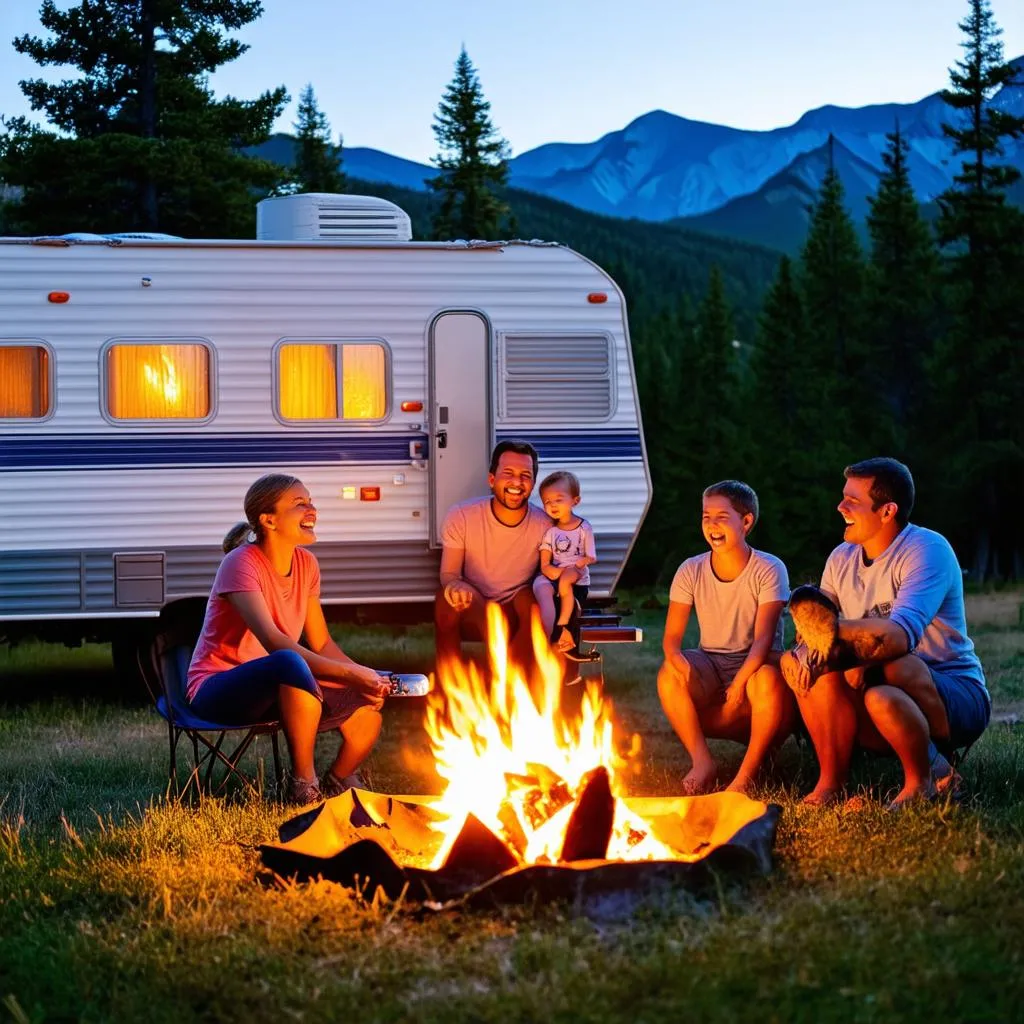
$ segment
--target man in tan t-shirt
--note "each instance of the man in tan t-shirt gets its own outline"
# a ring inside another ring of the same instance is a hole
[[[531,444],[508,439],[499,443],[492,452],[488,480],[492,495],[456,504],[449,510],[442,527],[441,587],[435,598],[435,628],[437,663],[458,656],[462,634],[486,636],[486,603],[490,601],[502,606],[509,624],[510,653],[519,664],[528,664],[532,654],[530,626],[534,601],[531,584],[538,569],[538,547],[551,523],[546,513],[528,502],[536,481],[538,454]]]

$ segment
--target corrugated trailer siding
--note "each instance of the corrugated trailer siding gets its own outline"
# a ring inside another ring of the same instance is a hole
[[[78,552],[20,552],[12,553],[0,551],[0,615],[5,615],[58,612],[62,611],[77,612],[82,608],[82,572],[81,557]]]
[[[333,460],[322,449],[241,465],[187,464],[172,469],[141,465],[151,447],[131,437],[214,439],[242,434],[285,441],[307,436],[422,438],[429,429],[427,340],[431,319],[444,309],[480,309],[496,333],[606,332],[614,341],[615,415],[600,425],[580,424],[571,438],[564,422],[498,420],[497,432],[550,439],[540,472],[569,467],[582,478],[583,510],[596,529],[602,561],[593,571],[596,594],[608,587],[637,528],[649,495],[649,479],[640,455],[638,423],[620,299],[604,274],[568,249],[522,245],[477,251],[392,247],[376,249],[202,245],[196,244],[46,247],[0,243],[0,338],[42,338],[56,350],[56,414],[44,422],[0,423],[0,615],[12,607],[74,611],[82,606],[113,607],[112,551],[167,551],[167,596],[208,590],[223,533],[242,516],[242,495],[255,477],[270,470],[295,473],[309,486],[320,513],[318,551],[340,544],[366,547],[370,561],[353,567],[332,555],[324,569],[333,595],[345,600],[345,582],[334,589],[335,574],[355,573],[347,583],[366,598],[433,593],[438,555],[427,548],[430,517],[428,473],[405,458],[393,463]],[[281,424],[273,417],[272,350],[280,338],[384,338],[391,352],[392,411],[385,424]],[[216,349],[218,394],[215,416],[210,424],[114,425],[100,412],[99,353],[108,339],[207,338]],[[70,438],[79,447],[109,439],[135,447],[133,468],[71,468],[34,472],[3,465],[4,438],[51,437],[58,446]],[[38,552],[41,540],[86,553],[84,567],[75,553],[51,576],[37,564],[27,585],[18,553]],[[381,487],[379,503],[344,499],[344,488]],[[49,304],[45,295],[56,288],[71,293],[67,305]],[[493,358],[495,407],[503,383],[500,359]],[[398,412],[402,400],[423,400],[424,412]],[[588,304],[588,291],[606,291],[605,304]]]
[[[84,570],[84,587],[85,609],[91,611],[114,610],[114,578],[113,553],[90,550],[83,554]],[[116,550],[123,550],[120,546]]]
[[[386,599],[432,597],[437,586],[439,566],[439,552],[430,551],[421,543],[395,541],[382,545],[319,542],[311,548],[321,568],[321,598],[324,603],[342,602],[347,603],[361,602],[374,597]],[[218,547],[170,550],[167,554],[167,599],[208,593],[223,554]]]
[[[426,333],[431,318],[444,308],[479,308],[498,331],[608,331],[616,340],[616,364],[619,377],[626,368],[621,306],[603,274],[567,249],[513,245],[503,251],[387,248],[381,250],[246,247],[228,248],[181,244],[170,246],[72,246],[68,248],[0,244],[0,298],[4,337],[42,337],[56,348],[60,415],[31,429],[40,433],[76,430],[123,432],[127,428],[107,423],[99,413],[97,395],[98,354],[103,343],[114,337],[203,337],[215,343],[220,382],[217,416],[209,426],[174,425],[174,430],[294,430],[274,421],[269,357],[273,345],[283,337],[382,337],[391,346],[395,400],[426,398]],[[607,426],[637,427],[632,403],[625,400]],[[72,296],[64,306],[47,303],[46,294],[57,287]],[[607,304],[588,304],[586,295],[597,288],[609,292]],[[423,418],[418,414],[394,413],[389,428]],[[301,429],[330,431],[336,427],[303,425]],[[152,279],[149,288],[141,285],[143,275]]]
[[[42,538],[52,538],[55,544],[73,544],[87,550],[157,550],[191,548],[198,540],[217,546],[229,528],[243,518],[241,498],[256,474],[252,467],[178,469],[69,471],[49,477],[52,497],[46,498],[43,474],[4,473],[4,546],[7,552],[39,550]],[[409,541],[427,548],[426,525],[428,517],[427,473],[407,467],[325,467],[267,466],[299,475],[310,491],[318,510],[317,538],[323,542],[360,541],[383,553],[390,542]],[[633,533],[645,506],[647,492],[644,466],[639,460],[606,463],[541,459],[539,477],[555,469],[567,469],[580,477],[582,497],[580,510],[599,533]],[[343,487],[381,486],[380,502],[344,499]],[[402,486],[392,483],[396,472],[406,479]]]
[[[7,550],[37,550],[43,537],[61,545],[73,544],[88,549],[131,549],[189,547],[199,543],[219,544],[227,530],[243,518],[242,499],[247,488],[261,472],[280,471],[298,475],[309,489],[319,511],[318,536],[323,541],[408,539],[427,544],[428,486],[427,473],[408,466],[312,466],[267,464],[263,467],[196,467],[184,469],[84,470],[39,473],[9,472],[0,476],[4,492],[2,545]],[[381,501],[372,503],[343,499],[343,487],[381,486]],[[394,485],[395,474],[405,475],[405,484]]]
[[[88,615],[122,611],[126,617],[153,612],[145,607],[117,608],[114,596],[114,549],[104,551],[74,552],[24,552],[13,555],[0,552],[0,614],[8,616],[54,615],[63,612]],[[320,565],[322,580],[321,599],[326,604],[347,604],[405,600],[430,601],[437,588],[440,554],[416,542],[393,542],[382,548],[363,544],[318,543],[313,549]],[[223,554],[218,546],[166,549],[165,601],[207,596]],[[596,541],[603,560],[592,568],[591,593],[598,597],[607,593],[617,568],[632,541],[632,534],[599,534]],[[127,549],[118,547],[117,553],[126,553]]]

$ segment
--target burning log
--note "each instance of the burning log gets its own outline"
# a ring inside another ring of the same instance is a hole
[[[608,770],[602,766],[592,770],[584,775],[576,801],[567,826],[559,861],[565,862],[605,858],[611,837],[615,813],[615,800],[611,792]]]
[[[492,877],[517,866],[519,862],[512,849],[473,814],[468,814],[459,834],[445,859],[442,869],[445,873],[462,873],[483,879]]]
[[[520,860],[525,860],[528,843],[528,839],[518,814],[510,800],[506,799],[501,804],[497,816],[502,826],[502,836],[506,842],[516,853]]]
[[[505,778],[508,788],[510,798],[521,801],[524,816],[532,829],[536,829],[573,801],[573,795],[568,785],[563,778],[546,766],[529,762],[526,766],[529,775],[506,773]]]

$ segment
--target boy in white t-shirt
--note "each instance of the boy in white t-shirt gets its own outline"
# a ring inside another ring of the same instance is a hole
[[[713,789],[718,770],[705,737],[731,739],[748,744],[746,754],[728,790],[744,792],[750,788],[769,750],[788,736],[796,720],[796,706],[778,668],[783,644],[781,614],[789,593],[787,569],[778,558],[752,548],[746,539],[758,516],[758,499],[753,489],[740,481],[726,480],[708,487],[703,494],[702,529],[711,551],[683,561],[673,580],[663,642],[665,660],[658,674],[658,689],[664,712],[692,758],[692,768],[681,783],[683,792],[692,796]],[[693,608],[697,614],[700,630],[699,648],[682,650],[683,635]]]
[[[580,500],[580,485],[577,477],[568,471],[557,471],[548,475],[541,484],[539,492],[545,511],[553,522],[540,544],[540,575],[534,580],[534,591],[545,632],[560,651],[571,652],[577,647],[571,628],[574,606],[582,607],[589,590],[590,578],[589,565],[596,563],[596,548],[592,526],[574,511]],[[555,604],[556,592],[558,597],[557,618]]]

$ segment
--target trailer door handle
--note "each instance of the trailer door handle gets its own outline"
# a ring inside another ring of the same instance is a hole
[[[446,449],[448,440],[446,430],[442,430],[437,432],[435,436],[437,440],[437,449]]]

